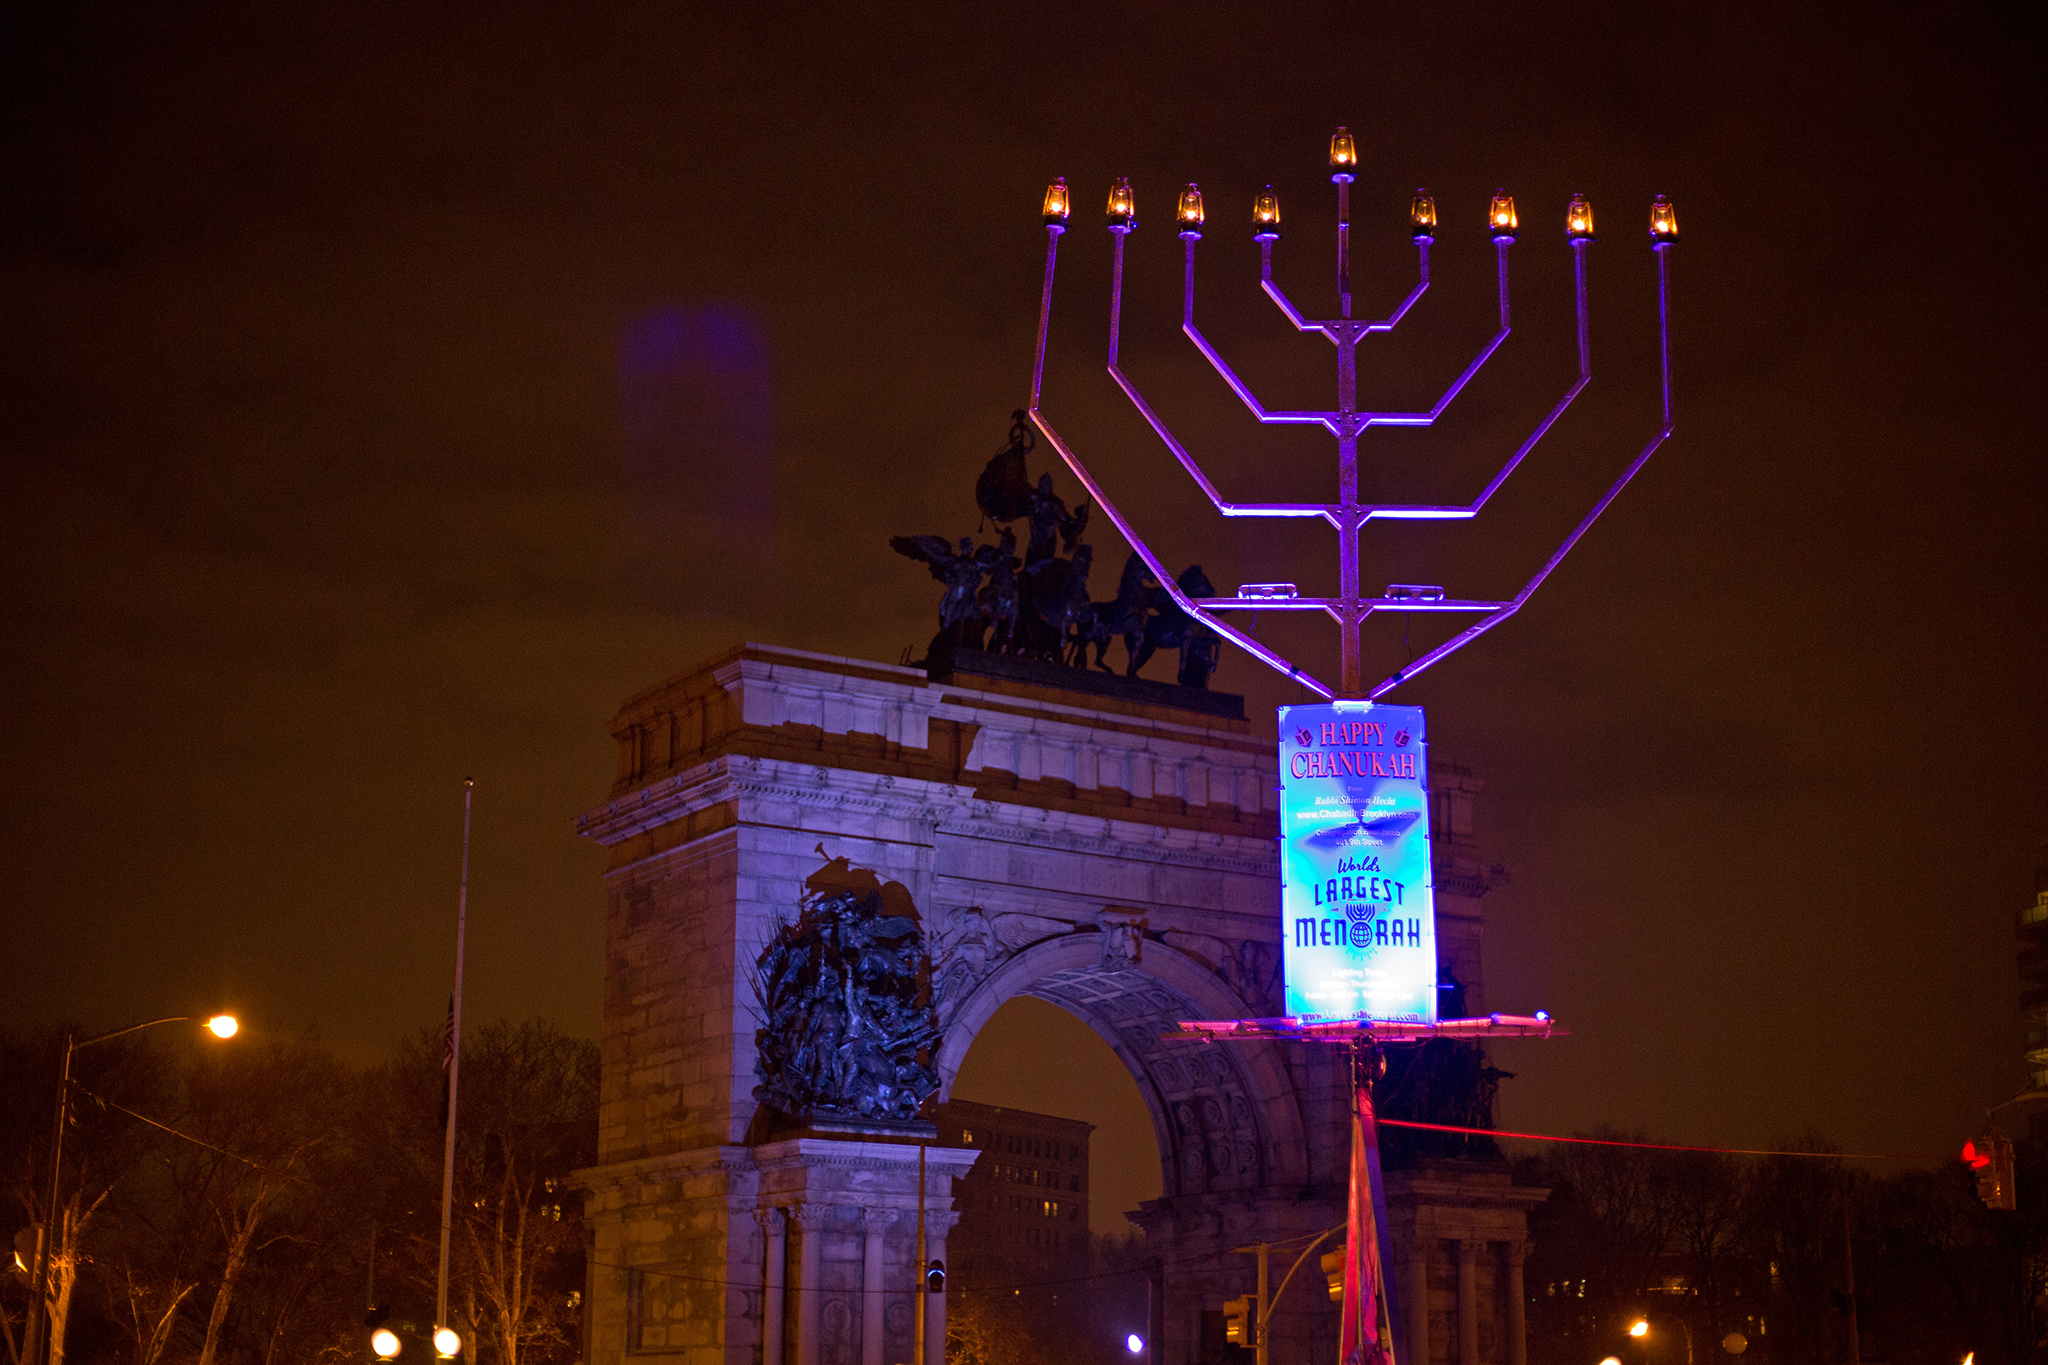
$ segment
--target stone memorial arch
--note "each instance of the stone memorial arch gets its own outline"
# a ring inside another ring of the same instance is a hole
[[[784,1115],[756,1100],[760,954],[811,894],[840,887],[878,895],[886,913],[914,918],[925,936],[940,1041],[930,1052],[943,1098],[982,1025],[1009,999],[1034,995],[1083,1019],[1127,1065],[1150,1112],[1162,1165],[1163,1197],[1132,1213],[1153,1253],[1151,1360],[1195,1365],[1224,1301],[1253,1288],[1254,1261],[1230,1248],[1320,1231],[1343,1220],[1348,1084],[1333,1050],[1282,1042],[1210,1046],[1160,1041],[1174,1020],[1277,1014],[1281,1008],[1275,748],[1254,736],[1236,698],[1061,668],[1056,686],[1026,666],[942,674],[748,644],[629,699],[613,724],[620,766],[611,799],[578,823],[607,853],[607,942],[599,1164],[582,1173],[590,1254],[584,1359],[605,1364],[656,1354],[721,1365],[896,1365],[911,1358],[918,1127],[884,1119]],[[1405,1360],[1519,1365],[1523,1207],[1542,1194],[1510,1190],[1503,1175],[1450,1163],[1389,1181],[1404,1322],[1432,1344]],[[1434,772],[1440,950],[1471,1011],[1482,1010],[1477,903],[1490,878],[1470,852],[1469,776],[1448,767]],[[1329,1359],[1337,1320],[1311,1264],[1276,1314],[1276,1360]],[[930,1147],[925,1208],[928,1255],[941,1260],[954,1213],[950,1183],[979,1153]],[[942,1361],[944,1296],[930,1298],[926,1365]]]

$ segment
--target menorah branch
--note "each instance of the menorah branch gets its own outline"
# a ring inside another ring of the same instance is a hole
[[[1370,520],[1472,520],[1583,392],[1591,377],[1586,251],[1592,240],[1592,212],[1583,197],[1574,197],[1567,213],[1567,235],[1573,254],[1578,373],[1569,387],[1471,502],[1463,504],[1364,503],[1358,497],[1358,439],[1372,426],[1425,427],[1432,425],[1502,346],[1511,331],[1508,252],[1518,233],[1512,198],[1496,193],[1487,219],[1496,250],[1497,326],[1488,340],[1432,406],[1422,412],[1362,411],[1356,401],[1356,349],[1363,337],[1393,329],[1430,285],[1429,249],[1437,233],[1434,199],[1418,190],[1409,210],[1419,257],[1419,279],[1393,314],[1379,321],[1353,320],[1349,252],[1349,193],[1356,161],[1338,159],[1332,144],[1338,202],[1337,264],[1340,318],[1317,321],[1304,316],[1272,277],[1272,249],[1280,234],[1279,202],[1269,186],[1253,207],[1262,289],[1297,330],[1321,333],[1337,347],[1337,405],[1329,410],[1269,410],[1202,333],[1194,319],[1194,262],[1205,219],[1200,192],[1190,184],[1178,204],[1179,235],[1184,241],[1182,330],[1240,401],[1262,424],[1321,424],[1338,442],[1337,498],[1328,503],[1270,503],[1229,501],[1126,374],[1120,360],[1123,278],[1128,237],[1136,226],[1135,197],[1127,181],[1119,180],[1110,197],[1109,223],[1114,249],[1107,368],[1112,380],[1223,517],[1322,517],[1338,534],[1339,593],[1333,597],[1304,597],[1289,583],[1245,584],[1233,597],[1193,596],[1178,583],[1043,413],[1042,385],[1058,239],[1070,215],[1065,182],[1055,182],[1046,199],[1048,246],[1029,416],[1177,607],[1263,662],[1328,698],[1332,691],[1269,647],[1225,622],[1222,613],[1243,611],[1322,612],[1339,626],[1342,695],[1379,698],[1517,612],[1671,433],[1671,374],[1668,331],[1668,249],[1677,239],[1675,213],[1661,196],[1651,208],[1651,235],[1658,265],[1658,317],[1664,425],[1523,588],[1507,601],[1450,597],[1436,586],[1392,585],[1381,595],[1366,597],[1360,584],[1360,532]],[[1360,675],[1360,628],[1376,612],[1475,613],[1482,618],[1364,693]]]

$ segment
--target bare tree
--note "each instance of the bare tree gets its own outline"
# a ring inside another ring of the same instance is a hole
[[[179,1308],[198,1287],[196,1282],[168,1282],[135,1264],[133,1256],[124,1250],[117,1261],[107,1267],[109,1295],[115,1299],[117,1309],[131,1329],[135,1365],[155,1365],[168,1346]]]
[[[197,1365],[214,1365],[222,1350],[239,1289],[259,1257],[276,1247],[305,1240],[297,1225],[318,1193],[308,1179],[316,1158],[345,1131],[351,1076],[326,1050],[311,1040],[254,1042],[231,1053],[198,1057],[185,1075],[184,1140],[170,1144],[174,1184],[183,1205],[179,1226],[172,1229],[195,1253],[191,1278],[214,1286],[196,1358]]]
[[[576,1203],[562,1192],[561,1177],[594,1157],[598,1049],[542,1023],[500,1024],[485,1025],[465,1048],[463,1064],[462,1200],[468,1286],[481,1342],[501,1365],[517,1365],[522,1354],[570,1347],[577,1319],[572,1293],[581,1271],[573,1262],[581,1241]]]

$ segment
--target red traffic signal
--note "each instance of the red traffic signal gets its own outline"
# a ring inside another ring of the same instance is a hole
[[[2011,1210],[2016,1207],[2014,1156],[2011,1141],[1998,1133],[1987,1133],[1963,1146],[1961,1158],[1975,1173],[1976,1193],[1989,1209]]]

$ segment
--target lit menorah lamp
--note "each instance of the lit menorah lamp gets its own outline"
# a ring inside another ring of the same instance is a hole
[[[1183,331],[1260,423],[1321,425],[1337,442],[1337,500],[1329,503],[1265,503],[1228,501],[1121,369],[1118,350],[1125,246],[1137,220],[1134,191],[1126,179],[1117,179],[1106,206],[1114,253],[1108,356],[1110,376],[1220,513],[1227,517],[1321,518],[1338,532],[1339,592],[1334,598],[1301,596],[1289,585],[1259,584],[1230,597],[1190,598],[1048,419],[1040,404],[1059,237],[1068,225],[1071,201],[1065,180],[1055,180],[1043,200],[1048,246],[1028,415],[1178,606],[1260,660],[1322,696],[1379,698],[1518,611],[1672,432],[1667,251],[1678,239],[1675,210],[1661,194],[1651,208],[1649,233],[1657,264],[1663,424],[1539,570],[1514,596],[1500,601],[1461,598],[1399,586],[1369,597],[1360,588],[1359,539],[1370,520],[1454,520],[1474,518],[1591,380],[1585,252],[1594,241],[1592,207],[1583,195],[1574,195],[1565,213],[1565,236],[1574,258],[1578,377],[1472,501],[1460,504],[1367,503],[1359,501],[1358,440],[1371,427],[1430,427],[1510,334],[1508,257],[1519,230],[1514,200],[1502,189],[1488,206],[1487,223],[1497,259],[1498,322],[1495,332],[1432,407],[1418,412],[1360,410],[1356,399],[1358,342],[1398,325],[1429,286],[1429,251],[1439,227],[1435,202],[1426,190],[1416,190],[1408,214],[1419,257],[1419,280],[1389,316],[1380,320],[1354,320],[1349,257],[1349,193],[1359,167],[1355,141],[1341,127],[1330,141],[1330,168],[1337,195],[1338,318],[1312,321],[1299,312],[1272,278],[1272,253],[1281,233],[1281,205],[1271,185],[1255,196],[1252,219],[1261,259],[1261,287],[1298,331],[1321,334],[1337,348],[1336,407],[1325,410],[1276,410],[1265,407],[1201,333],[1194,319],[1194,264],[1206,218],[1201,193],[1192,182],[1179,194],[1175,224],[1184,246]],[[1365,619],[1379,611],[1462,613],[1479,619],[1368,690],[1362,684],[1360,641]],[[1223,613],[1252,610],[1321,611],[1337,621],[1342,673],[1334,689],[1222,617]]]

